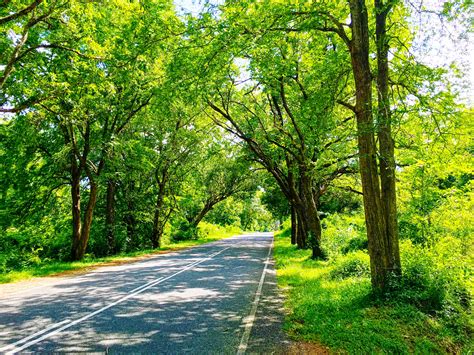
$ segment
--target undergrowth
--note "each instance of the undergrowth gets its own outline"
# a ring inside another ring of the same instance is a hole
[[[352,251],[347,250],[347,244],[360,245],[364,243],[349,242],[361,238],[355,227],[346,232],[346,242],[341,238],[323,242],[331,258],[327,261],[312,261],[310,250],[298,250],[290,242],[287,228],[275,235],[275,256],[279,286],[287,290],[286,307],[289,311],[285,324],[285,329],[293,339],[320,343],[335,352],[364,353],[469,353],[473,348],[472,340],[471,291],[468,261],[456,252],[456,243],[440,244],[438,249],[424,249],[406,241],[401,242],[401,250],[404,273],[398,287],[389,294],[376,298],[371,293],[369,258],[366,251],[359,247]],[[457,264],[453,259],[458,258]]]

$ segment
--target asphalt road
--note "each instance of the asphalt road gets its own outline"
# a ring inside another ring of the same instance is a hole
[[[76,276],[58,278],[46,284],[24,289],[16,293],[4,293],[0,284],[0,353],[39,352],[161,353],[168,354],[195,353],[283,353],[287,343],[281,330],[282,314],[282,301],[277,289],[271,253],[273,236],[264,233],[235,237],[177,252],[152,257],[138,262],[116,266],[101,267],[89,273]]]

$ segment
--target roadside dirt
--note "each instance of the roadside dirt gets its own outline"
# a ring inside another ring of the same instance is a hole
[[[329,349],[321,345],[316,343],[302,342],[293,342],[289,345],[287,354],[293,355],[308,354],[322,355],[326,355],[330,354],[330,353]]]

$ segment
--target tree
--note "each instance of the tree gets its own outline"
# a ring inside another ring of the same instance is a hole
[[[88,243],[95,208],[99,192],[102,175],[113,153],[113,146],[130,124],[133,119],[151,103],[159,76],[160,66],[164,59],[159,47],[165,43],[157,39],[153,48],[149,46],[145,34],[151,29],[162,29],[166,26],[171,28],[179,23],[173,17],[170,4],[150,3],[144,6],[118,1],[110,6],[100,6],[93,4],[74,4],[69,12],[62,36],[74,39],[79,36],[83,39],[74,44],[78,49],[71,51],[61,51],[47,58],[48,79],[53,80],[50,84],[51,92],[62,91],[61,96],[47,96],[38,103],[35,112],[51,122],[50,129],[57,129],[63,138],[65,151],[68,155],[72,205],[72,221],[73,229],[72,238],[71,259],[78,260],[83,257]],[[113,181],[109,181],[108,207],[109,233],[109,246],[113,248],[113,234],[110,225],[113,221]],[[82,212],[81,205],[81,192],[88,195],[86,207]],[[111,34],[112,27],[115,32],[114,41],[110,41],[103,33]],[[150,13],[153,9],[162,16],[142,16]],[[120,13],[114,12],[115,4],[121,8]],[[124,43],[134,42],[136,46],[130,47]],[[108,20],[103,22],[103,16]],[[98,53],[102,59],[98,60]]]
[[[224,140],[219,138],[220,132],[215,132],[210,140],[204,143],[203,150],[203,156],[192,175],[192,182],[189,183],[192,190],[186,198],[186,206],[185,216],[188,223],[188,227],[192,230],[196,230],[199,224],[210,211],[219,203],[231,197],[238,197],[238,194],[247,193],[256,189],[256,184],[255,173],[250,164],[240,152],[241,147],[233,141]]]
[[[350,117],[344,117],[335,105],[341,93],[348,70],[344,62],[331,60],[337,53],[327,45],[327,36],[314,37],[310,42],[308,34],[275,30],[269,31],[265,23],[255,23],[253,19],[264,15],[268,8],[249,5],[243,17],[239,5],[232,3],[225,7],[223,19],[227,32],[221,34],[213,50],[217,51],[225,44],[231,47],[232,52],[223,54],[218,72],[224,74],[217,79],[209,105],[217,115],[212,116],[216,123],[245,142],[257,162],[266,168],[274,178],[298,215],[300,237],[297,244],[301,247],[307,247],[307,240],[312,247],[314,258],[324,257],[320,246],[321,228],[318,213],[319,196],[324,193],[333,180],[344,174],[353,172],[355,166],[351,159],[354,155],[349,135],[343,127],[349,123]],[[293,20],[286,18],[289,24]],[[319,57],[309,57],[313,54]],[[319,76],[313,76],[316,71]]]
[[[272,25],[263,31],[266,34],[276,31],[287,33],[310,33],[313,39],[322,34],[329,34],[326,46],[330,46],[339,54],[344,48],[348,51],[354,85],[347,85],[335,102],[355,114],[357,125],[358,154],[368,238],[371,263],[372,284],[375,290],[384,290],[390,284],[389,279],[400,274],[400,267],[398,249],[398,235],[396,231],[395,188],[393,142],[390,133],[389,115],[387,112],[388,96],[381,92],[380,117],[379,145],[377,146],[375,135],[377,131],[375,124],[373,109],[375,100],[372,94],[372,72],[369,59],[370,47],[369,11],[364,0],[348,0],[348,6],[341,3],[316,3],[306,6],[291,8],[275,7],[272,12]],[[378,52],[380,69],[379,84],[384,90],[384,83],[387,79],[386,61],[383,57],[387,53],[384,21],[391,7],[391,2],[386,8],[385,3],[377,2],[375,11],[378,15]],[[383,199],[378,164],[379,154],[383,162]],[[352,99],[351,89],[355,98],[355,105],[348,101]],[[350,14],[351,24],[344,22]],[[296,20],[288,22],[289,16],[294,16]],[[345,60],[345,56],[341,55],[338,59]],[[390,224],[386,221],[390,215]],[[339,64],[345,63],[339,60]]]
[[[352,39],[348,44],[351,56],[351,60],[356,90],[356,101],[354,109],[357,120],[360,169],[367,231],[369,243],[369,252],[371,259],[371,268],[372,284],[375,290],[382,290],[386,289],[392,274],[397,275],[401,273],[398,249],[398,240],[389,240],[387,225],[386,214],[394,211],[388,212],[388,205],[385,209],[382,197],[377,162],[377,148],[375,140],[375,129],[373,115],[372,82],[372,75],[369,59],[369,24],[368,11],[364,1],[356,0],[349,1],[351,16],[351,25]],[[385,128],[382,135],[384,139],[382,146],[384,151],[383,158],[386,162],[394,161],[393,150],[390,157],[389,147],[383,147],[383,143],[387,144],[392,138],[386,136],[387,132]],[[388,165],[384,171],[384,183],[395,182],[391,178]],[[398,233],[391,233],[392,238],[397,238]],[[381,109],[385,110],[385,104],[381,102]],[[379,62],[385,62],[382,57]],[[397,243],[396,248],[391,244]],[[384,196],[389,199],[393,196]],[[379,46],[383,53],[382,45]]]
[[[154,141],[154,146],[155,156],[153,160],[154,170],[153,168],[154,182],[156,189],[156,203],[154,208],[153,223],[152,229],[150,237],[153,249],[160,247],[164,228],[172,213],[177,207],[176,196],[179,195],[186,177],[194,166],[196,160],[196,156],[200,153],[200,142],[203,132],[199,129],[194,129],[197,122],[195,115],[186,115],[186,111],[189,107],[175,100],[175,105],[169,105],[166,116],[172,119],[167,125],[158,124],[152,134],[156,134]],[[170,102],[174,99],[169,98]]]
[[[41,42],[41,34],[47,31],[48,27],[58,27],[59,10],[66,8],[65,4],[58,1],[46,2],[42,0],[35,0],[24,5],[25,1],[11,2],[6,2],[0,11],[0,27],[4,33],[9,34],[0,40],[0,47],[2,55],[0,57],[1,62],[5,63],[0,78],[0,89],[2,89],[11,75],[15,68],[29,56],[34,55],[38,49],[49,48],[53,46],[62,47],[60,45]],[[35,99],[29,98],[18,106],[10,107],[4,107],[12,104],[7,101],[6,97],[2,97],[1,106],[1,112],[9,112],[14,113],[26,109]]]

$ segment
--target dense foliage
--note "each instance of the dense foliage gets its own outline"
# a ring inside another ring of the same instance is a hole
[[[331,285],[341,283],[350,290],[349,279],[360,284],[358,303],[370,295],[373,302],[401,303],[440,320],[450,329],[451,343],[462,344],[471,330],[468,320],[472,305],[474,176],[472,108],[462,101],[462,69],[455,65],[432,67],[417,57],[415,17],[429,14],[443,23],[456,22],[462,35],[471,33],[469,1],[443,1],[441,6],[425,7],[422,2],[390,0],[306,1],[242,1],[206,2],[202,12],[194,15],[177,11],[172,0],[87,2],[81,1],[11,0],[0,5],[0,185],[0,273],[58,262],[162,248],[166,243],[201,239],[218,224],[232,230],[273,230],[284,221],[291,225],[286,232],[299,256],[309,249],[319,274]]]

